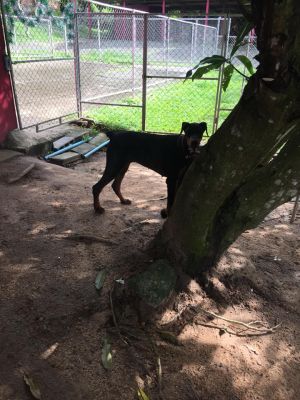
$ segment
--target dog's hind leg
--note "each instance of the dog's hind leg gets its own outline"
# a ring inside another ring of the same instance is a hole
[[[127,164],[127,165],[123,167],[121,171],[117,176],[114,181],[112,185],[113,190],[120,200],[121,204],[127,205],[131,204],[131,201],[129,199],[125,199],[122,194],[121,191],[121,184],[124,177],[129,167],[130,163]]]
[[[104,187],[117,177],[122,171],[126,165],[122,160],[117,160],[115,157],[111,158],[108,151],[107,158],[107,162],[105,170],[101,178],[92,188],[94,204],[94,208],[95,212],[101,214],[104,212],[104,208],[100,206],[99,196]]]

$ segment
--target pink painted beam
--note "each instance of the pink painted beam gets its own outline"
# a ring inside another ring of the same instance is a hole
[[[206,5],[205,16],[206,14],[205,19],[205,24],[207,27],[208,21],[209,11],[210,5],[210,1],[208,0],[206,1]]]

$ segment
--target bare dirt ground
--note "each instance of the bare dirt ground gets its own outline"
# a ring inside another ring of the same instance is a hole
[[[11,185],[6,181],[26,168],[34,159],[19,157],[0,164],[0,199],[1,203],[0,254],[0,400],[24,400],[32,398],[24,383],[24,373],[34,380],[44,399],[55,400],[137,399],[137,386],[142,387],[151,400],[159,398],[158,387],[157,357],[161,359],[161,399],[170,400],[206,399],[217,400],[285,400],[299,399],[300,387],[299,291],[300,279],[300,219],[292,226],[288,221],[292,204],[284,205],[269,216],[267,220],[256,229],[245,233],[231,247],[221,260],[215,271],[217,286],[226,299],[226,305],[214,303],[194,282],[189,292],[180,294],[177,304],[162,316],[162,321],[169,321],[187,306],[194,305],[198,311],[183,312],[173,330],[178,340],[177,345],[137,325],[131,325],[130,345],[124,343],[113,328],[109,294],[115,280],[126,277],[150,262],[144,248],[163,224],[158,214],[165,202],[154,200],[166,195],[165,181],[153,172],[132,164],[124,182],[124,194],[133,200],[132,206],[120,206],[110,187],[105,189],[103,197],[106,214],[95,217],[91,205],[91,188],[104,166],[105,154],[99,154],[90,162],[78,165],[73,170],[59,167],[37,160],[35,168],[25,177]],[[280,322],[281,326],[272,334],[261,336],[237,336],[226,332],[224,328],[237,329],[235,325],[219,319],[209,320],[202,314],[201,309],[212,311],[231,319],[243,321],[261,320],[271,327]],[[112,370],[106,371],[101,364],[101,348],[106,337],[112,347]],[[73,234],[104,236],[112,241],[107,243],[92,243],[66,239]],[[98,271],[107,268],[108,275],[100,294],[96,292],[94,282]]]

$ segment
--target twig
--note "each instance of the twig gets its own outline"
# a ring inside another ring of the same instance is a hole
[[[128,231],[132,229],[136,226],[140,225],[144,225],[151,224],[150,220],[151,221],[152,220],[147,219],[145,220],[143,220],[135,223],[129,227],[122,230],[121,229],[121,233]],[[157,223],[159,223],[158,221]]]
[[[159,393],[161,396],[162,380],[162,368],[161,363],[160,356],[157,357],[158,374],[158,381]]]
[[[16,182],[21,179],[25,176],[34,168],[36,164],[34,163],[31,164],[24,170],[18,175],[14,178],[9,179],[8,182],[10,184]]]
[[[196,392],[193,384],[190,377],[188,376],[187,375],[187,380],[189,384],[189,388],[191,389],[193,395],[193,399],[196,400],[201,400],[197,392]]]
[[[162,367],[161,363],[160,356],[154,343],[150,332],[149,334],[149,339],[153,352],[154,353],[156,357],[157,367],[157,374],[158,390],[160,399],[162,399]]]
[[[129,345],[128,340],[127,342],[121,333],[117,320],[114,310],[114,308],[112,296],[112,291],[110,291],[109,294],[110,304],[113,320],[114,324],[118,334],[119,338],[127,345]]]
[[[272,328],[273,330],[271,331],[266,330],[262,330],[259,332],[254,332],[242,333],[246,331],[246,329],[242,331],[235,331],[225,326],[213,325],[202,322],[195,320],[197,321],[194,321],[195,324],[210,328],[217,329],[221,330],[229,334],[231,334],[240,337],[245,337],[262,336],[267,335],[274,332],[274,329],[275,329],[281,325],[282,324],[279,324]]]
[[[136,201],[135,203],[139,204],[144,203],[158,201],[166,200],[167,198],[167,196],[163,196],[165,197],[156,198],[141,200]]]
[[[84,242],[87,244],[97,243],[101,243],[109,245],[117,245],[118,243],[109,239],[103,237],[86,234],[80,234],[72,233],[74,234],[70,234],[64,237],[64,239],[82,242]]]
[[[220,326],[207,324],[197,321],[193,321],[200,325],[206,326],[223,330],[228,333],[230,333],[239,336],[249,336],[262,335],[272,333],[282,324],[280,323],[272,327],[268,327],[264,325],[262,321],[259,320],[251,321],[247,323],[240,321],[223,317],[219,315],[209,311],[201,309],[196,310],[212,316],[215,318],[223,320],[232,324],[238,325],[244,327],[245,329],[241,331],[236,331],[232,330],[225,326]],[[252,333],[242,334],[247,330],[252,330],[258,333]],[[261,325],[259,326],[255,326],[253,325]]]

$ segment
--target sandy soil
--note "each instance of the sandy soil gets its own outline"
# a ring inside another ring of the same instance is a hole
[[[0,400],[24,400],[32,398],[23,380],[24,373],[28,374],[42,393],[42,399],[56,400],[137,399],[137,386],[143,387],[151,400],[158,399],[157,357],[161,359],[162,377],[160,398],[167,400],[209,399],[227,400],[298,399],[300,391],[299,314],[300,292],[300,216],[294,226],[288,223],[291,204],[284,205],[273,213],[257,229],[244,233],[224,256],[215,270],[215,283],[226,299],[226,305],[214,303],[195,283],[190,284],[190,292],[180,294],[175,308],[166,311],[161,320],[167,322],[182,311],[178,323],[172,325],[178,340],[176,345],[152,332],[145,331],[137,324],[128,328],[129,345],[122,341],[113,326],[109,301],[109,293],[115,280],[126,277],[149,262],[145,247],[163,223],[158,214],[165,201],[154,200],[166,195],[165,180],[149,170],[133,165],[124,180],[124,194],[133,200],[132,206],[121,206],[109,186],[102,195],[107,212],[102,216],[94,216],[91,205],[91,187],[104,165],[105,155],[100,153],[87,163],[78,165],[72,170],[48,164],[38,160],[30,174],[14,184],[8,184],[6,180],[16,175],[33,161],[29,157],[18,157],[0,165],[0,199],[1,203],[0,254]],[[218,319],[208,320],[200,309],[212,311],[231,319],[243,321],[260,320],[270,326],[282,323],[275,333],[262,336],[238,336],[225,332],[224,327],[236,329],[235,325]],[[112,347],[112,370],[106,371],[102,365],[100,352],[106,337]],[[65,239],[73,234],[104,236],[112,241],[107,243],[92,243]],[[94,282],[98,271],[107,268],[108,274],[101,293],[96,292]]]

